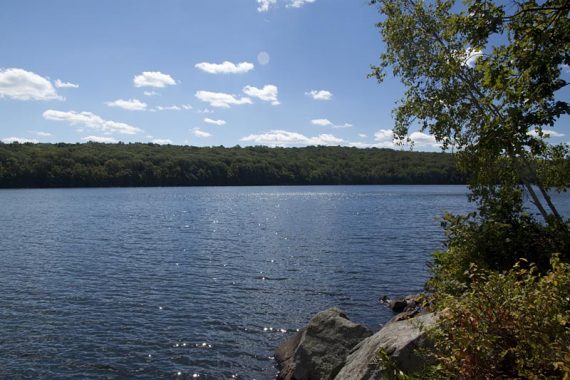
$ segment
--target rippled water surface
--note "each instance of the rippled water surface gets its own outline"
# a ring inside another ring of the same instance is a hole
[[[376,301],[380,294],[405,294],[419,290],[427,276],[426,262],[431,252],[440,247],[443,236],[437,219],[444,211],[461,212],[468,210],[465,186],[340,186],[334,187],[162,188],[38,190],[0,190],[0,376],[10,378],[119,378],[124,377],[169,378],[273,378],[276,372],[271,355],[276,345],[304,324],[312,314],[330,306],[341,306],[353,320],[377,329],[390,315]]]

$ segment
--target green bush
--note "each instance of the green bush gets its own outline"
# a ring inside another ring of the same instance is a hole
[[[552,259],[550,271],[542,275],[534,265],[530,265],[524,260],[516,264],[512,270],[504,273],[481,271],[474,265],[468,273],[471,281],[470,289],[458,298],[450,296],[440,303],[440,323],[433,336],[434,348],[428,354],[435,363],[425,377],[440,378],[484,379],[517,378],[533,379],[556,378],[570,379],[570,265],[562,262],[556,254]]]
[[[475,213],[464,216],[446,215],[442,224],[447,236],[447,247],[445,251],[435,253],[432,268],[432,277],[427,284],[427,288],[435,293],[436,297],[440,296],[451,295],[459,296],[469,288],[470,281],[469,274],[469,268],[474,265],[483,270],[505,271],[510,270],[521,258],[534,264],[540,273],[546,273],[550,268],[550,259],[554,253],[559,253],[562,261],[570,262],[570,235],[568,231],[568,225],[558,228],[552,225],[546,225],[539,223],[529,216],[524,214],[516,214],[507,220],[479,219]]]

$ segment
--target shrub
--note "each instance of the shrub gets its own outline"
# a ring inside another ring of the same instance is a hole
[[[570,379],[570,266],[555,255],[551,261],[551,270],[542,276],[536,267],[523,260],[506,273],[482,271],[473,265],[468,274],[471,281],[470,289],[459,297],[449,297],[438,306],[442,309],[439,327],[433,332],[434,348],[429,354],[436,364],[431,367],[429,377],[439,378],[486,379],[513,378],[542,379],[547,378]]]
[[[506,220],[480,219],[473,213],[466,216],[454,216],[447,213],[442,223],[447,236],[447,251],[435,252],[432,270],[432,277],[427,284],[428,289],[435,292],[437,296],[446,295],[453,295],[458,296],[468,289],[470,283],[469,269],[473,264],[481,270],[507,271],[511,269],[518,260],[522,259],[535,264],[540,273],[546,273],[550,267],[549,261],[553,253],[559,253],[562,261],[570,262],[570,235],[568,231],[568,225],[558,228],[548,225],[540,224],[531,217],[524,214],[517,214]]]

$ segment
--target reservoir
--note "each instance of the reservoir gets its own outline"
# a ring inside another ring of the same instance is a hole
[[[272,356],[276,346],[306,323],[312,315],[333,305],[342,308],[352,320],[377,330],[392,314],[377,302],[380,295],[403,295],[420,291],[429,274],[427,264],[433,251],[441,248],[444,237],[439,218],[446,212],[465,213],[474,208],[468,204],[466,186],[309,186],[301,187],[235,187],[0,190],[0,378],[138,378],[273,379],[276,373]],[[570,205],[567,193],[553,198],[566,216]]]

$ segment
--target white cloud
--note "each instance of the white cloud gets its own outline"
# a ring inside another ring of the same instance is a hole
[[[280,103],[278,100],[278,90],[277,86],[269,84],[264,86],[263,88],[258,88],[248,85],[243,88],[243,92],[247,95],[253,97],[258,98],[263,101],[267,102],[271,102],[272,105],[279,105]]]
[[[211,136],[211,134],[205,131],[203,131],[199,128],[195,128],[190,131],[196,136],[202,138],[206,138]]]
[[[441,147],[441,144],[436,141],[435,136],[427,134],[422,132],[417,131],[410,134],[409,137],[412,141],[413,142],[415,147],[432,147],[434,148]]]
[[[153,138],[152,143],[162,145],[172,145],[173,143],[173,141],[169,139],[154,139]]]
[[[327,119],[315,119],[311,120],[311,122],[313,125],[324,126],[330,126],[334,124]]]
[[[103,143],[115,143],[119,142],[114,138],[112,137],[94,136],[86,136],[88,137],[83,137],[81,140],[88,142]]]
[[[543,136],[546,138],[559,137],[564,137],[565,135],[556,131],[547,129],[542,129]],[[538,137],[538,131],[536,130],[531,130],[533,131],[529,131],[527,134],[534,137]]]
[[[258,6],[257,10],[259,11],[257,12],[267,12],[269,9],[269,7],[275,5],[277,2],[277,0],[257,0]]]
[[[467,48],[464,54],[464,59],[462,64],[472,68],[473,67],[475,66],[477,59],[481,57],[483,54],[481,50],[474,49],[470,48]]]
[[[241,138],[241,141],[248,142],[252,142],[256,144],[272,146],[297,146],[320,145],[340,145],[345,141],[330,134],[322,134],[315,137],[308,137],[299,133],[282,130],[273,130],[268,132],[259,134],[254,134]]]
[[[30,139],[15,137],[8,137],[0,140],[1,141],[6,144],[10,144],[15,142],[23,144],[24,143],[38,143],[38,141],[34,139]]]
[[[361,138],[365,138],[368,136],[365,134],[360,133],[357,135]]]
[[[330,120],[326,119],[314,119],[310,121],[313,125],[322,126],[327,126],[336,129],[353,127],[353,125],[348,123],[343,124],[339,125],[333,124]]]
[[[226,124],[226,121],[224,120],[216,120],[209,118],[204,118],[204,120],[203,120],[205,123],[220,126],[222,126]]]
[[[64,82],[59,79],[56,79],[55,84],[56,87],[59,88],[79,88],[79,86],[80,85],[69,82]]]
[[[330,92],[326,90],[312,90],[308,92],[305,92],[305,95],[312,97],[315,100],[329,100],[332,98],[333,94]]]
[[[374,140],[380,142],[385,142],[390,141],[391,143],[394,139],[394,135],[392,130],[388,129],[381,129],[374,133]]]
[[[104,120],[101,117],[90,112],[84,112],[68,111],[68,112],[53,110],[44,111],[43,116],[46,120],[66,122],[73,126],[78,125],[105,132],[114,133],[128,134],[130,135],[142,132],[142,130],[128,124],[119,122]]]
[[[396,148],[396,141],[393,134],[392,130],[388,129],[381,129],[374,133],[374,139],[375,143],[370,145],[370,147],[387,148]]]
[[[64,98],[59,96],[49,80],[37,74],[18,68],[9,68],[7,69],[0,69],[0,98],[7,97],[18,100],[64,100]]]
[[[144,72],[141,74],[137,75],[133,78],[133,82],[136,87],[148,87],[163,88],[167,86],[174,85],[177,83],[175,81],[170,75],[159,72]]]
[[[145,91],[142,93],[146,96],[150,97],[159,95],[160,94],[154,91]]]
[[[201,109],[197,110],[197,113],[202,114],[210,114],[215,112],[207,108],[203,108],[205,109]]]
[[[137,99],[131,99],[127,100],[120,99],[110,102],[106,102],[106,105],[110,107],[115,107],[133,111],[142,111],[146,110],[147,106],[147,104]]]
[[[306,4],[307,3],[313,3],[317,0],[290,0],[289,5],[288,3],[287,7],[299,8]]]
[[[30,131],[33,133],[38,136],[44,137],[48,137],[52,136],[52,134],[48,132],[40,131]]]
[[[398,144],[399,141],[395,138],[393,131],[389,129],[381,129],[374,133],[374,140],[377,142],[372,146],[378,147],[391,148],[395,148]],[[407,137],[413,142],[414,147],[441,147],[441,144],[436,142],[435,136],[427,134],[422,132],[417,131],[412,133]],[[402,141],[406,143],[406,140]]]
[[[227,61],[222,62],[224,63],[219,64],[203,62],[196,64],[195,67],[205,72],[212,74],[237,74],[246,73],[249,71],[254,69],[254,64],[247,62],[241,62],[237,64]]]
[[[163,106],[158,106],[151,111],[172,111],[191,110],[192,108],[192,106],[187,104],[183,105],[179,105]]]
[[[277,0],[257,0],[258,6],[257,10],[260,12],[266,12],[270,9],[269,8],[274,6],[277,4]],[[300,8],[304,5],[308,3],[313,3],[317,0],[287,0],[286,8]]]
[[[211,107],[229,108],[233,105],[253,104],[252,103],[251,99],[247,97],[238,98],[231,94],[206,91],[197,91],[195,95],[201,101],[209,103]]]

